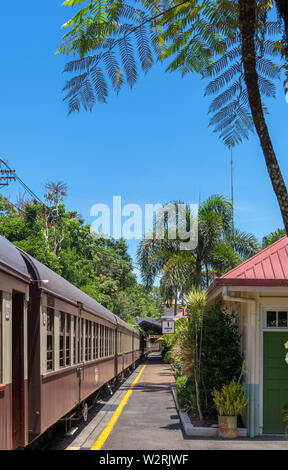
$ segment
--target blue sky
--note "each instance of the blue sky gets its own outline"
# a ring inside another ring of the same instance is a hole
[[[112,195],[121,195],[124,203],[162,203],[172,200],[182,200],[188,203],[196,203],[212,194],[230,195],[230,168],[228,151],[208,126],[209,99],[203,97],[204,82],[197,76],[186,76],[183,80],[178,73],[168,74],[158,64],[146,77],[142,76],[133,90],[124,87],[119,96],[111,95],[107,105],[96,105],[92,113],[83,112],[68,116],[61,90],[66,79],[62,73],[67,57],[55,55],[63,32],[60,27],[71,15],[71,10],[61,6],[61,2],[54,0],[44,3],[33,0],[29,2],[3,3],[1,12],[3,18],[0,31],[2,68],[0,94],[0,155],[5,157],[18,174],[39,196],[43,195],[43,182],[64,180],[69,188],[67,204],[70,209],[78,210],[89,224],[93,220],[89,215],[91,206],[96,203],[112,204]],[[280,212],[273,192],[257,137],[252,135],[250,140],[234,149],[234,188],[236,225],[242,230],[252,232],[259,238],[282,225]],[[268,123],[282,172],[287,182],[287,106],[280,82],[277,101],[270,101]],[[15,199],[19,190],[18,186],[12,185],[0,192]],[[130,242],[130,253],[134,255],[137,243]]]

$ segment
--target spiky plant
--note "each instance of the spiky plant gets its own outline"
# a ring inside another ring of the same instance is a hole
[[[193,330],[187,320],[180,319],[176,322],[178,329],[178,339],[173,346],[172,351],[173,356],[181,365],[181,370],[182,374],[188,377],[194,376],[194,369],[195,365],[194,361],[195,349],[195,343]]]
[[[207,294],[203,292],[198,288],[192,288],[189,294],[184,299],[187,305],[187,310],[189,317],[193,323],[194,327],[194,373],[196,396],[197,405],[199,416],[199,418],[202,422],[203,418],[200,397],[201,371],[202,344],[203,336],[203,323],[204,311],[206,306],[207,300]]]

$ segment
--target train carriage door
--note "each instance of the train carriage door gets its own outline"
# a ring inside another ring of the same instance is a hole
[[[12,295],[12,444],[14,449],[25,444],[24,415],[25,410],[24,389],[24,294],[13,292]]]

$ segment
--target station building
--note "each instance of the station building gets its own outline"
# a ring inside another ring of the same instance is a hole
[[[212,304],[221,301],[228,313],[234,312],[241,336],[241,349],[247,364],[247,371],[245,375],[246,388],[249,399],[247,413],[244,419],[250,437],[266,434],[283,434],[284,426],[280,412],[284,404],[288,399],[288,366],[285,361],[286,352],[284,345],[288,340],[288,237],[284,237],[225,274],[221,277],[214,280],[208,289],[208,303]]]

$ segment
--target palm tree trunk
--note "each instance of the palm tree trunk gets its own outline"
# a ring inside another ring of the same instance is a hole
[[[202,281],[202,266],[201,255],[198,250],[197,255],[196,262],[196,266],[195,281],[196,287],[201,287]]]
[[[208,289],[209,285],[209,273],[208,266],[209,265],[205,264],[206,280],[206,286]]]
[[[195,323],[195,344],[194,365],[194,378],[195,384],[196,400],[199,417],[200,421],[204,420],[203,419],[203,416],[201,407],[201,403],[199,385],[199,378],[200,380],[199,373],[199,366],[198,345],[198,325],[196,320]]]
[[[255,127],[258,135],[273,188],[277,198],[286,232],[288,235],[288,195],[285,183],[275,154],[264,115],[258,81],[258,75],[256,69],[256,56],[255,43],[256,21],[256,0],[239,0],[239,18],[242,43],[242,57],[244,69],[244,77],[247,88],[250,107]]]
[[[176,316],[178,312],[178,291],[176,287],[175,289],[175,297],[174,312],[174,316]]]

